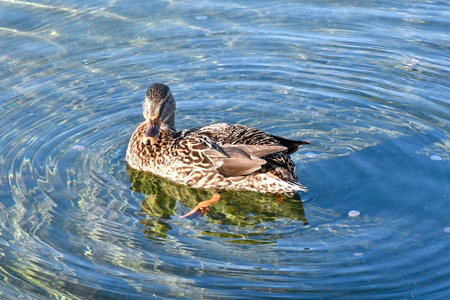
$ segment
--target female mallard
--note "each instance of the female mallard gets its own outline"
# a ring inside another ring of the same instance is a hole
[[[298,182],[294,164],[289,155],[298,150],[299,146],[310,143],[299,141],[294,141],[273,135],[258,129],[242,125],[221,123],[198,128],[188,129],[176,133],[175,124],[175,114],[176,104],[168,86],[160,83],[154,83],[148,89],[143,104],[143,113],[145,120],[135,130],[130,140],[126,155],[127,162],[132,168],[152,173],[191,187],[210,189],[217,192],[225,189],[240,190],[245,190],[282,195],[291,194],[297,191],[307,191],[306,187]],[[206,207],[220,199],[220,195],[216,193],[212,199],[201,202],[190,212],[184,216],[189,215],[199,210],[203,212]]]

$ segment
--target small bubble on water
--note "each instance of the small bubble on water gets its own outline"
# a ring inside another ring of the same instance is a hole
[[[356,217],[360,215],[360,212],[356,210],[352,210],[348,212],[348,216],[351,217]]]
[[[201,15],[203,16],[195,16],[195,19],[198,21],[204,21],[208,19],[208,17],[206,16]]]
[[[306,157],[311,158],[316,158],[319,156],[315,153],[311,152],[308,152],[304,154]]]
[[[353,256],[359,257],[364,255],[364,253],[360,252],[355,252],[354,254],[353,252]]]
[[[78,151],[81,152],[85,150],[85,147],[81,145],[75,145],[71,147],[70,150],[74,151]]]
[[[430,158],[431,160],[440,161],[442,160],[442,157],[438,155],[434,154],[436,155],[431,155]]]
[[[450,227],[446,227],[445,229],[444,227],[444,232],[446,233],[450,233]]]

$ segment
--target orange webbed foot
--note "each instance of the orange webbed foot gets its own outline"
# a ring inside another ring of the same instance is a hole
[[[286,199],[286,196],[280,195],[275,195],[276,202],[277,201],[279,204],[283,204]]]
[[[201,215],[203,215],[209,210],[209,206],[216,202],[220,200],[221,198],[220,194],[214,194],[212,198],[208,200],[200,202],[190,211],[186,214],[182,216],[181,217],[181,218],[185,218],[192,215],[198,211],[199,211]]]

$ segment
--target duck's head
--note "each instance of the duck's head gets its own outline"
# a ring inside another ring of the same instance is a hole
[[[176,106],[175,101],[168,86],[160,83],[153,83],[148,89],[143,104],[143,114],[146,121],[147,125],[143,139],[143,143],[147,145],[153,144],[157,142],[160,131],[167,130],[175,132],[175,114]]]

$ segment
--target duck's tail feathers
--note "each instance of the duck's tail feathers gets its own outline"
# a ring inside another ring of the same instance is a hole
[[[278,140],[281,144],[283,146],[287,148],[287,151],[288,155],[289,155],[296,152],[299,148],[301,145],[310,144],[309,142],[301,141],[296,141],[273,135],[274,138]]]
[[[303,185],[297,181],[298,182],[286,182],[291,188],[292,186],[292,190],[295,191],[307,192],[308,191],[307,187]]]

